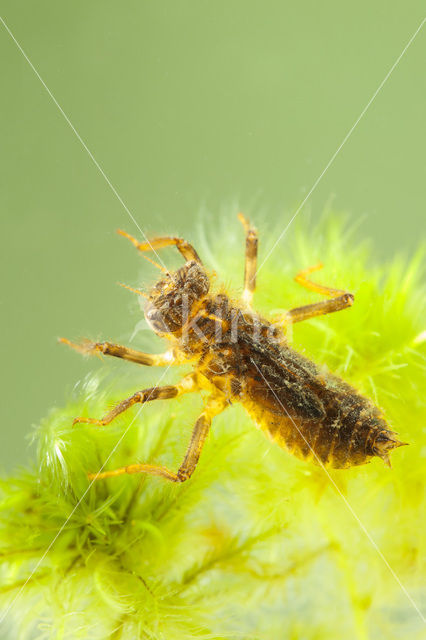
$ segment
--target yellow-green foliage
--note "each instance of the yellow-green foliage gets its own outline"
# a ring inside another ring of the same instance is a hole
[[[35,434],[39,444],[37,468],[1,481],[0,535],[0,601],[4,611],[19,594],[1,627],[1,638],[113,639],[187,640],[192,638],[265,640],[420,639],[425,629],[419,614],[364,531],[364,526],[417,606],[424,607],[424,503],[426,342],[421,336],[424,326],[423,254],[379,265],[370,252],[348,236],[346,222],[338,219],[310,230],[305,220],[282,241],[260,271],[255,306],[266,314],[319,299],[291,281],[297,270],[323,260],[325,267],[316,280],[356,293],[353,308],[294,326],[293,345],[340,375],[374,399],[388,417],[390,424],[410,446],[394,451],[392,471],[378,459],[365,466],[330,473],[339,490],[321,468],[299,461],[266,440],[237,405],[217,417],[193,479],[178,487],[154,477],[123,477],[95,483],[88,491],[87,472],[138,461],[156,462],[177,469],[202,402],[201,396],[147,404],[135,420],[136,408],[105,428],[71,424],[74,415],[102,416],[107,406],[140,388],[156,384],[162,371],[110,360],[93,361],[93,375],[79,386],[65,407],[52,410]],[[213,236],[194,235],[192,239],[217,279],[237,288],[242,284],[244,236],[233,216],[226,215]],[[278,235],[259,223],[261,244],[260,264]],[[167,371],[161,383],[177,380],[185,369]],[[137,335],[133,347],[146,346],[146,335]],[[151,350],[158,351],[158,339],[151,340]],[[134,316],[129,318],[129,330],[136,321],[137,304]]]

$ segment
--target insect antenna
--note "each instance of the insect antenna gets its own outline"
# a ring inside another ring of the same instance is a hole
[[[159,269],[164,273],[169,274],[169,271],[165,268],[156,262],[151,258],[143,254],[142,253],[142,257],[153,265]]]
[[[120,286],[131,291],[148,299],[149,297],[147,294],[135,288],[129,286],[122,283],[118,283],[119,285]]]

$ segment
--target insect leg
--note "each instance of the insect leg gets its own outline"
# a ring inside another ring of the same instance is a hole
[[[99,419],[84,417],[78,417],[74,419],[73,424],[80,423],[87,423],[99,426],[103,426],[108,424],[114,420],[117,416],[124,412],[135,404],[146,402],[159,399],[169,399],[174,398],[185,393],[192,392],[198,389],[196,375],[192,373],[184,377],[180,382],[175,385],[168,385],[160,387],[153,387],[137,392],[130,397],[122,401],[118,404],[107,414],[103,418]]]
[[[242,213],[238,213],[238,218],[245,228],[246,234],[245,270],[244,277],[244,288],[242,296],[244,302],[249,306],[251,305],[252,298],[255,290],[256,284],[257,257],[258,243],[258,238],[256,229],[250,226],[249,221],[244,217]]]
[[[88,340],[84,340],[79,344],[74,343],[65,338],[59,338],[60,342],[66,344],[82,354],[98,355],[102,354],[116,357],[143,365],[152,366],[164,366],[175,362],[173,351],[168,351],[162,354],[151,354],[145,353],[120,345],[108,342],[91,342]]]
[[[150,251],[170,246],[176,246],[176,247],[185,259],[187,261],[193,260],[201,264],[202,264],[201,260],[196,251],[187,241],[181,238],[169,236],[159,237],[153,239],[149,242],[140,243],[133,237],[127,233],[118,229],[118,233],[131,241],[134,246],[140,251]]]
[[[102,479],[126,474],[147,473],[153,475],[160,476],[172,482],[183,482],[190,478],[196,467],[204,444],[208,435],[213,417],[223,411],[226,406],[226,400],[223,396],[212,395],[207,400],[205,408],[195,423],[190,442],[183,461],[176,473],[162,466],[147,464],[133,464],[113,470],[99,473],[89,473],[89,479]]]
[[[327,296],[332,299],[325,301],[307,305],[290,310],[285,317],[286,323],[296,323],[317,316],[323,315],[341,310],[351,306],[354,301],[354,295],[346,291],[336,289],[317,284],[308,279],[307,275],[322,268],[323,265],[321,263],[300,272],[296,275],[295,279],[299,284],[307,289],[321,294]]]
[[[339,311],[352,306],[355,297],[349,293],[345,293],[333,299],[296,308],[288,311],[284,318],[286,324],[291,324],[312,318],[318,316]]]
[[[315,283],[308,279],[307,276],[311,273],[319,270],[323,268],[323,263],[318,263],[318,264],[301,271],[294,278],[296,282],[305,288],[314,292],[316,292],[328,297],[335,298],[340,295],[348,292],[341,290],[328,287]]]

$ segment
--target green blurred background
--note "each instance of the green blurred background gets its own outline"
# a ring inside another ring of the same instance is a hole
[[[100,1],[82,2],[1,0],[1,15],[132,213],[146,233],[178,233],[195,239],[202,206],[213,215],[228,205],[233,224],[237,203],[255,221],[285,226],[424,17],[424,2],[286,2],[275,0]],[[31,457],[25,436],[53,405],[62,405],[74,386],[94,365],[57,345],[56,336],[103,338],[128,343],[137,320],[131,295],[116,286],[117,280],[136,284],[142,261],[114,232],[117,226],[137,235],[137,228],[89,157],[4,27],[0,25],[0,54],[2,77],[1,121],[2,319],[2,380],[0,468],[8,470]],[[425,231],[425,27],[419,34],[299,215],[309,221],[328,206],[348,212],[353,220],[362,219],[358,236],[371,238],[380,260],[402,251],[409,254]],[[291,230],[276,249],[285,258]]]

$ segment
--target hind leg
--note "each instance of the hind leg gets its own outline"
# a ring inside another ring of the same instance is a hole
[[[288,311],[284,318],[285,322],[289,324],[298,322],[322,315],[339,311],[352,306],[354,301],[354,295],[346,291],[336,289],[324,286],[313,282],[307,278],[307,275],[322,268],[323,265],[321,263],[302,271],[296,275],[295,280],[302,286],[307,289],[321,294],[330,297],[330,300],[298,307]]]
[[[314,292],[316,292],[326,296],[334,298],[338,296],[348,292],[341,290],[332,288],[324,286],[314,282],[307,278],[307,274],[308,275],[323,268],[322,262],[317,264],[299,272],[294,278],[296,282],[305,288]]]
[[[318,316],[324,315],[345,309],[353,305],[354,297],[352,293],[346,293],[330,300],[295,308],[287,312],[285,316],[285,322],[291,324],[312,318]]]

